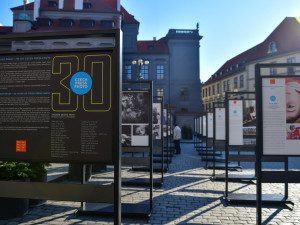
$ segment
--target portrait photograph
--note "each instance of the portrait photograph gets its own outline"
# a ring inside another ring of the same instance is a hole
[[[286,85],[286,122],[289,123],[299,123],[300,125],[300,79],[298,78],[287,78],[285,83]]]
[[[130,125],[122,125],[122,140],[121,142],[122,146],[126,147],[131,146],[132,138],[131,132],[132,126]]]

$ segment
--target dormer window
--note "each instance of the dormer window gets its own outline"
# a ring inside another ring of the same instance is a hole
[[[90,9],[92,6],[92,4],[90,3],[83,3],[83,8],[86,9]]]
[[[93,20],[80,20],[80,27],[85,28],[93,28],[95,25],[95,21]]]
[[[48,6],[51,7],[57,7],[57,2],[55,1],[48,1]]]
[[[74,23],[72,19],[59,19],[59,26],[62,27],[72,27],[73,23]]]
[[[275,43],[274,41],[270,43],[269,46],[268,52],[269,54],[272,53],[277,52],[277,46],[276,41]]]
[[[48,18],[37,18],[37,23],[39,27],[50,27],[52,23],[52,20]]]
[[[101,21],[101,28],[106,29],[113,29],[114,25],[114,21],[106,20],[108,21]]]

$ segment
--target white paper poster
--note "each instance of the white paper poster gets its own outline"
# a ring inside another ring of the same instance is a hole
[[[226,138],[225,120],[225,108],[215,108],[215,124],[216,129],[215,133],[216,135],[215,140],[225,140]]]
[[[229,122],[229,145],[243,145],[243,100],[229,100],[229,110],[228,108],[229,114]]]
[[[162,139],[161,138],[161,115],[162,117],[161,103],[153,103],[153,114],[152,112],[153,118],[153,139],[158,140]]]
[[[208,120],[207,118],[208,126],[208,135],[207,133],[208,138],[213,138],[213,131],[214,133],[213,128],[213,113],[207,113],[207,116]]]
[[[262,84],[262,96],[263,118],[263,154],[268,155],[300,155],[300,83],[300,78],[264,78]]]
[[[205,114],[202,118],[203,124],[202,128],[203,130],[203,136],[206,137],[206,118]]]

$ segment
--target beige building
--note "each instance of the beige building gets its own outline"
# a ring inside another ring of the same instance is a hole
[[[213,102],[223,102],[225,99],[225,92],[240,92],[247,91],[251,92],[255,91],[255,64],[260,63],[296,63],[300,62],[300,23],[294,18],[286,17],[279,25],[263,42],[244,52],[229,60],[204,83],[202,90],[202,94],[203,110],[205,111],[213,108]],[[288,68],[271,68],[262,70],[262,73],[267,75],[283,74],[287,74],[291,75],[297,72],[295,67]]]

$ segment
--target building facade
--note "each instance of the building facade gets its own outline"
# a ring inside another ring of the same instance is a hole
[[[138,41],[138,36],[140,23],[122,7],[119,0],[35,0],[34,2],[25,5],[26,12],[24,12],[24,6],[19,6],[11,9],[13,13],[14,24],[11,30],[15,33],[34,32],[52,32],[81,30],[114,29],[121,28],[123,32],[123,81],[136,80],[140,79],[153,81],[153,86],[154,96],[163,96],[165,102],[175,108],[176,112],[186,113],[190,117],[192,117],[201,111],[201,90],[199,57],[199,50],[201,37],[198,28],[189,30],[175,29],[170,29],[166,36],[158,40]],[[12,51],[23,50],[46,49],[85,48],[98,48],[115,45],[112,39],[83,39],[61,40],[25,41],[13,42],[11,47]],[[140,67],[132,62],[139,59],[150,61],[148,65],[144,64]],[[187,124],[186,125],[193,126],[193,124]]]
[[[229,60],[208,79],[203,86],[202,93],[203,109],[206,111],[210,111],[213,107],[214,102],[225,102],[225,92],[255,92],[255,64],[260,63],[293,63],[300,62],[300,23],[294,18],[288,17],[283,20],[267,38],[263,42],[244,52]],[[289,68],[270,68],[269,70],[265,69],[262,71],[265,75],[286,74],[291,75],[299,73],[300,68],[293,67]]]

